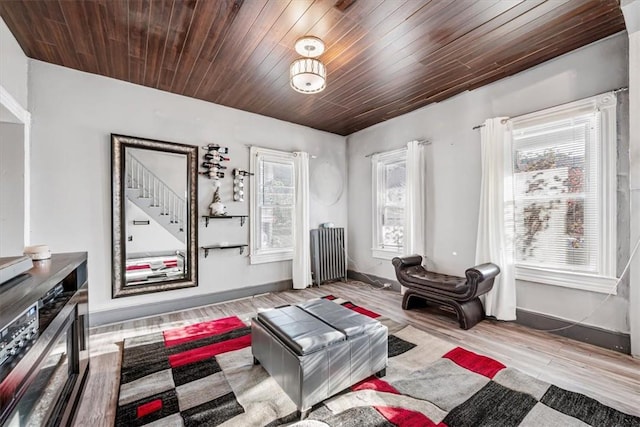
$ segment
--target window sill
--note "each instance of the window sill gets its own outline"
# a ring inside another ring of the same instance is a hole
[[[250,264],[260,264],[274,262],[287,261],[291,261],[293,258],[293,251],[286,251],[284,252],[278,252],[264,253],[252,254],[250,257]]]
[[[372,257],[374,258],[387,260],[391,260],[395,257],[402,256],[402,251],[392,250],[376,249],[372,249]]]
[[[526,266],[516,266],[516,279],[520,280],[551,285],[583,290],[588,291],[606,294],[617,295],[616,285],[617,279],[614,277],[606,277],[592,274],[575,272],[570,272]]]

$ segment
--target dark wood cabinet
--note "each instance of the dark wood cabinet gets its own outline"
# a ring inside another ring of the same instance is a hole
[[[87,264],[87,253],[53,254],[52,259],[35,262],[25,279],[0,287],[0,325],[6,325],[30,307],[38,305],[38,331],[14,359],[0,366],[0,425],[22,426],[35,425],[48,426],[71,425],[87,378],[89,366],[89,334]]]

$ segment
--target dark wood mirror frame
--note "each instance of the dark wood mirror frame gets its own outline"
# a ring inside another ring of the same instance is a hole
[[[198,147],[189,145],[111,134],[112,181],[112,297],[115,298],[197,286],[198,271],[197,228],[197,192]],[[128,285],[125,278],[126,270],[126,220],[124,208],[126,204],[126,191],[125,148],[152,150],[166,153],[181,154],[186,155],[187,176],[185,177],[187,185],[186,216],[186,259],[184,263],[186,274],[184,278],[132,285]]]

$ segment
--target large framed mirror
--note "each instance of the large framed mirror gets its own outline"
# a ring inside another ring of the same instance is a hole
[[[197,147],[181,144],[112,134],[112,246],[113,250],[112,283],[112,294],[113,298],[197,286]]]

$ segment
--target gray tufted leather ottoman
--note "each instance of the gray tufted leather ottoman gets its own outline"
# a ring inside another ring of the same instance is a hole
[[[295,403],[302,419],[306,417],[312,406],[372,375],[384,376],[387,362],[387,328],[378,321],[324,299],[318,299],[261,312],[251,322],[253,363],[260,363]]]

